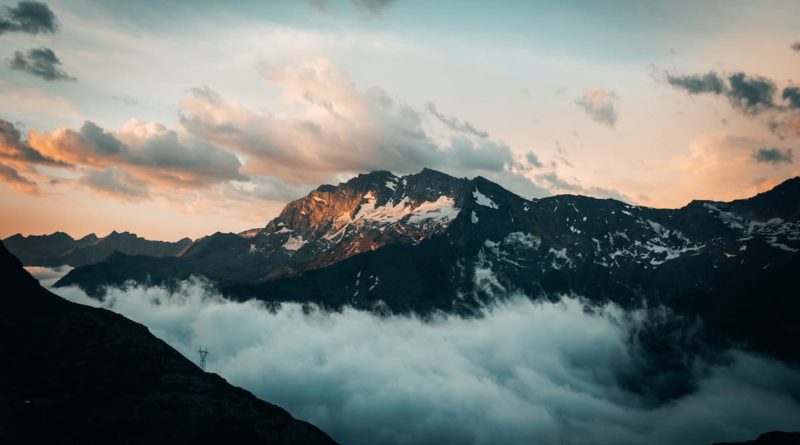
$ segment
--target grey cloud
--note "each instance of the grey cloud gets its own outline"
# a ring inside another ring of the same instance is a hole
[[[459,167],[469,170],[502,171],[513,163],[513,156],[509,147],[502,143],[485,140],[481,140],[476,142],[471,139],[462,137],[454,137],[451,141],[451,145],[449,151],[452,155],[452,162]]]
[[[396,0],[351,0],[354,6],[366,14],[372,16],[381,16],[385,10],[392,4],[396,2]]]
[[[765,78],[757,76],[749,76],[743,73],[737,73],[729,76],[730,88],[728,95],[732,105],[748,113],[757,113],[762,110],[774,107],[773,97],[776,91],[776,87],[774,83]]]
[[[602,187],[593,186],[587,187],[577,183],[571,182],[562,178],[555,172],[548,172],[538,174],[534,177],[538,180],[561,192],[590,196],[602,199],[610,198],[627,203],[634,202],[629,197],[613,189]]]
[[[790,107],[796,109],[800,109],[800,87],[785,87],[782,93],[782,98],[788,101]]]
[[[98,191],[124,198],[140,198],[148,196],[147,187],[146,183],[128,174],[119,168],[112,167],[102,170],[89,170],[84,173],[79,180],[80,183]]]
[[[790,46],[792,50],[796,51],[800,51],[800,41],[796,42],[795,42]]]
[[[92,146],[96,152],[106,155],[113,155],[121,153],[124,149],[123,143],[112,134],[90,121],[85,121],[79,132]]]
[[[466,121],[462,122],[452,116],[448,116],[438,111],[433,103],[428,103],[427,106],[428,111],[440,121],[452,130],[469,134],[482,138],[488,138],[489,134],[485,131],[477,129],[470,123]]]
[[[312,121],[279,119],[269,114],[251,112],[207,89],[192,90],[190,101],[185,101],[181,113],[181,122],[192,134],[246,156],[250,173],[271,176],[292,183],[312,184],[333,181],[339,173],[387,170],[400,174],[417,172],[425,167],[437,169],[459,176],[494,173],[499,182],[518,192],[534,192],[538,197],[547,193],[527,179],[528,187],[520,187],[520,177],[513,171],[514,159],[510,148],[502,142],[483,137],[481,132],[454,118],[442,117],[455,126],[456,134],[442,145],[426,133],[423,127],[425,114],[391,99],[384,91],[374,88],[365,93],[350,91],[351,99],[367,112],[354,118],[338,116],[334,124],[320,125]]]
[[[7,62],[10,69],[15,70],[22,71],[49,81],[65,80],[75,82],[76,78],[67,74],[64,70],[60,68],[61,62],[51,49],[42,47],[31,49],[24,53],[20,51],[15,51],[14,57]]]
[[[616,124],[618,114],[617,109],[618,97],[614,92],[608,91],[603,88],[591,88],[585,92],[583,96],[575,100],[575,104],[579,105],[595,122],[612,127]]]
[[[135,141],[135,147],[128,146],[119,137],[87,120],[78,132],[91,150],[92,154],[100,157],[111,163],[145,169],[148,175],[169,181],[176,181],[186,185],[199,186],[227,180],[241,180],[246,178],[239,171],[241,164],[235,155],[227,151],[219,149],[202,140],[193,140],[187,143],[180,141],[176,132],[160,127],[160,131],[148,135]]]
[[[537,174],[536,177],[539,180],[549,184],[557,189],[564,191],[571,192],[580,192],[582,189],[578,184],[572,183],[561,178],[554,172],[547,172],[545,173]]]
[[[351,0],[351,4],[359,11],[366,16],[375,18],[382,16],[384,10],[392,4],[396,2],[396,0]],[[330,0],[307,0],[311,6],[321,11],[328,12],[330,11]]]
[[[9,166],[0,163],[0,181],[8,183],[14,188],[27,193],[38,194],[39,190],[38,185],[32,181],[19,174],[17,170]]]
[[[57,23],[55,14],[49,8],[45,3],[30,1],[21,1],[14,7],[4,7],[0,15],[0,34],[11,32],[18,32],[32,34],[46,33],[53,34],[57,29]]]
[[[620,445],[739,441],[753,438],[764,431],[800,429],[800,404],[796,396],[800,375],[796,368],[737,350],[724,353],[720,364],[710,365],[698,357],[687,357],[693,364],[691,392],[664,402],[654,402],[623,383],[647,370],[647,360],[636,342],[641,328],[658,316],[642,311],[629,312],[610,304],[593,306],[576,298],[533,302],[519,295],[486,308],[482,317],[469,318],[441,315],[425,320],[410,316],[381,316],[348,308],[336,313],[288,302],[270,310],[256,301],[230,302],[200,280],[180,283],[172,292],[158,287],[135,286],[109,289],[102,304],[72,287],[55,290],[73,301],[109,308],[147,326],[153,333],[194,361],[199,346],[209,347],[208,369],[320,427],[341,444],[472,444],[595,443]],[[643,380],[652,383],[670,372],[656,367],[657,375],[644,374]]]
[[[726,87],[723,79],[714,72],[697,75],[676,75],[666,74],[667,81],[673,86],[684,90],[691,94],[709,93],[722,94]]]
[[[783,149],[772,147],[774,148],[760,148],[754,151],[753,156],[757,162],[773,164],[776,165],[782,163],[790,164],[793,163],[793,152],[791,148]]]
[[[773,81],[760,76],[750,75],[740,72],[728,76],[726,80],[714,71],[698,75],[673,75],[666,72],[666,79],[673,87],[684,90],[690,94],[707,94],[721,95],[727,97],[731,106],[747,114],[754,115],[766,110],[774,110],[778,109],[774,101],[777,88]]]
[[[528,152],[525,156],[529,164],[537,168],[539,168],[543,167],[543,165],[535,153],[532,152]]]
[[[281,201],[285,202],[297,199],[307,195],[310,191],[314,189],[314,186],[307,184],[291,184],[279,179],[265,176],[254,176],[245,184],[253,188],[235,187],[239,192],[262,199],[272,201]]]
[[[11,123],[0,118],[0,158],[5,158],[26,163],[60,167],[69,167],[72,165],[65,162],[53,159],[40,153],[23,140],[20,131]]]

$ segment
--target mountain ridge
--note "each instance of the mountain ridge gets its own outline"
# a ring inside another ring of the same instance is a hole
[[[65,265],[76,267],[97,263],[105,259],[113,253],[118,251],[127,254],[159,257],[168,256],[178,256],[192,244],[192,240],[186,237],[174,242],[148,240],[130,232],[124,231],[120,233],[115,230],[104,237],[99,237],[95,234],[91,233],[77,240],[63,232],[57,232],[47,235],[32,235],[24,236],[18,233],[3,240],[7,249],[20,258],[23,263],[28,266],[36,266],[53,267]]]
[[[288,301],[309,303],[336,310],[348,306],[371,311],[428,314],[439,311],[477,317],[486,305],[518,292],[533,298],[556,298],[563,294],[580,295],[593,302],[611,302],[630,309],[660,305],[686,319],[702,320],[703,343],[724,347],[738,344],[783,360],[800,364],[800,354],[790,340],[800,338],[794,271],[800,269],[800,177],[754,197],[728,202],[696,201],[677,209],[657,209],[632,205],[616,200],[567,195],[527,200],[484,178],[455,178],[431,170],[399,178],[387,172],[359,176],[337,186],[324,186],[289,204],[280,215],[247,238],[232,234],[216,234],[181,258],[150,258],[119,255],[94,265],[74,269],[55,285],[76,285],[101,298],[104,286],[121,286],[130,280],[151,285],[168,285],[195,275],[205,276],[228,298],[240,300],[255,298],[273,305]]]

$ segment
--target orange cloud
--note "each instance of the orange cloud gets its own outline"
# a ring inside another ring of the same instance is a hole
[[[672,191],[677,195],[690,196],[699,199],[732,200],[751,196],[769,189],[786,179],[800,174],[800,170],[792,161],[779,163],[759,162],[758,151],[765,147],[765,141],[756,138],[732,136],[726,133],[700,136],[691,143],[688,154],[674,162],[671,167],[673,171],[684,176],[683,181],[674,181],[679,190]]]

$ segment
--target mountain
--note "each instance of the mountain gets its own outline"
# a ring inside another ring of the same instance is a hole
[[[140,444],[151,443],[201,444],[208,443],[267,444],[334,444],[332,440],[312,425],[295,419],[283,409],[259,400],[247,391],[232,386],[215,374],[204,372],[142,326],[108,310],[92,308],[66,301],[44,289],[22,268],[22,264],[0,244],[0,280],[5,290],[0,298],[0,354],[4,359],[0,377],[0,444],[63,443],[99,444],[110,443]]]
[[[7,248],[27,266],[42,266],[51,267],[65,265],[76,267],[96,263],[105,259],[114,252],[119,252],[130,255],[140,255],[158,257],[177,256],[193,243],[188,237],[175,242],[168,242],[147,240],[129,232],[118,232],[114,231],[107,236],[100,238],[94,234],[90,234],[80,239],[76,240],[67,234],[59,231],[49,235],[38,235],[25,236],[17,234],[7,238],[3,241]]]
[[[383,171],[361,175],[337,186],[324,185],[289,205],[263,228],[242,235],[218,233],[197,241],[178,258],[148,258],[115,254],[99,264],[76,268],[59,281],[56,286],[76,285],[99,297],[104,285],[120,285],[130,279],[151,284],[168,284],[195,274],[209,278],[231,299],[257,298],[268,302],[299,301],[336,309],[347,305],[380,312],[453,313],[478,316],[483,306],[518,291],[534,298],[557,298],[562,294],[576,294],[595,302],[613,301],[625,308],[663,307],[683,321],[675,324],[682,330],[695,329],[699,335],[659,331],[654,338],[657,348],[666,347],[657,335],[686,335],[698,348],[740,346],[781,359],[800,364],[800,301],[797,297],[797,272],[800,268],[800,179],[791,179],[769,191],[747,199],[729,202],[695,201],[680,209],[658,209],[630,205],[616,200],[564,195],[528,201],[481,177],[471,179],[455,178],[430,170],[402,177]]]
[[[731,442],[717,443],[713,445],[795,445],[800,444],[800,432],[786,432],[775,431],[762,434],[756,439],[744,442]]]

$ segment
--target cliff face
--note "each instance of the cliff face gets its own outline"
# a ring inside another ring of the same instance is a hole
[[[0,244],[0,281],[4,289],[0,298],[0,354],[3,358],[0,375],[0,443],[151,444],[155,443],[334,444],[332,440],[312,425],[295,419],[283,409],[259,400],[247,391],[232,386],[219,376],[204,372],[142,326],[114,313],[68,302],[42,288],[22,267],[21,263]]]

